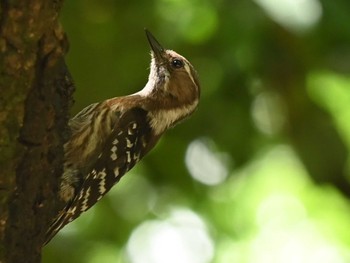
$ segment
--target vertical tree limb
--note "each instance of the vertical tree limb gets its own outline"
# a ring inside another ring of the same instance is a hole
[[[48,225],[54,213],[58,211],[60,205],[55,198],[58,181],[62,168],[63,144],[68,134],[67,128],[68,114],[73,86],[63,58],[68,46],[65,35],[58,22],[58,14],[62,5],[62,1],[46,1],[42,0],[24,1],[8,1],[2,0],[0,4],[1,11],[0,31],[0,168],[0,262],[40,262],[41,246]]]

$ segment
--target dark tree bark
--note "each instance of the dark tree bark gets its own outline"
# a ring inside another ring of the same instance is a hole
[[[40,262],[42,244],[46,230],[54,214],[58,211],[60,204],[55,198],[57,190],[58,180],[62,170],[63,144],[68,134],[67,126],[69,109],[73,87],[71,79],[64,62],[64,57],[68,44],[64,33],[58,22],[58,15],[62,5],[62,0],[34,0],[30,1],[16,0],[12,1],[4,0],[0,2],[0,143],[0,262]]]

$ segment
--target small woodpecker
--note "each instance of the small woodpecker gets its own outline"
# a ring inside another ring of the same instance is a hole
[[[53,238],[61,228],[78,217],[81,213],[89,209],[109,191],[121,178],[127,172],[155,146],[161,136],[170,128],[193,113],[197,107],[200,95],[200,87],[196,71],[187,59],[173,51],[164,49],[149,31],[145,29],[147,38],[151,48],[151,64],[148,82],[141,91],[127,96],[113,98],[90,105],[85,108],[69,121],[71,136],[64,146],[64,168],[59,191],[60,198],[66,204],[53,221],[47,232],[45,244]]]

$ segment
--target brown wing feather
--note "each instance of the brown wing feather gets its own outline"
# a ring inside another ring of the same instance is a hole
[[[128,171],[155,145],[159,137],[154,137],[147,118],[147,112],[139,108],[135,108],[126,112],[119,118],[110,135],[104,145],[100,155],[94,163],[92,169],[88,172],[86,177],[74,198],[60,213],[51,225],[47,232],[45,244],[49,242],[57,233],[64,226],[78,217],[83,212],[87,210],[91,207],[107,193],[112,187]]]

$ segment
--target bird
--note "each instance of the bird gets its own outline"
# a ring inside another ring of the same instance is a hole
[[[60,179],[59,192],[59,199],[63,202],[64,206],[52,221],[46,233],[44,246],[66,225],[71,222],[94,205],[137,163],[154,147],[165,132],[194,113],[198,106],[200,95],[200,85],[197,72],[192,65],[186,58],[172,50],[165,49],[152,34],[149,30],[145,29],[146,36],[151,49],[151,60],[149,78],[143,89],[130,95],[111,98],[88,106],[71,119],[68,124],[72,134],[64,146],[64,156],[63,173]]]

